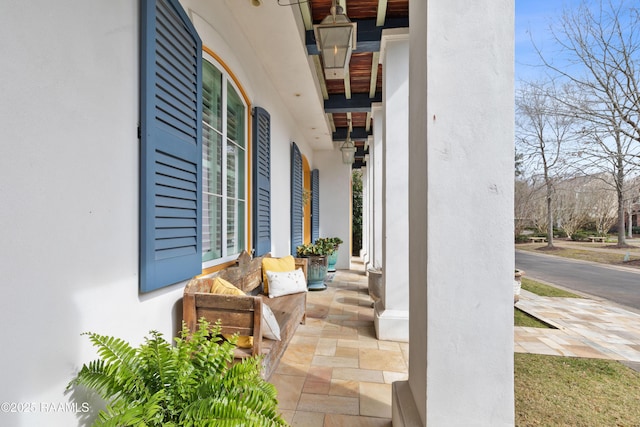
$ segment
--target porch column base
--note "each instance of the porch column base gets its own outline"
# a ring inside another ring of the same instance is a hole
[[[392,427],[423,427],[424,425],[416,408],[415,403],[408,381],[397,381],[392,383]]]
[[[374,322],[377,339],[380,340],[402,342],[408,342],[409,338],[409,315],[408,310],[395,310],[385,309],[381,299],[374,304]]]

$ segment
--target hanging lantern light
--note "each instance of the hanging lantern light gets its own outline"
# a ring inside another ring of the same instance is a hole
[[[342,145],[340,149],[342,153],[342,160],[344,164],[353,164],[355,160],[355,156],[356,148],[350,137],[351,127],[349,124],[347,138]]]
[[[333,0],[329,15],[323,19],[321,23],[314,25],[314,32],[318,48],[321,53],[324,69],[326,79],[344,79],[348,67],[352,52],[356,47],[357,23],[352,23],[344,13],[342,6],[336,4],[336,0]]]

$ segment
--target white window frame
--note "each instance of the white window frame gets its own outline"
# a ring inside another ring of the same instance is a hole
[[[249,146],[250,142],[249,123],[250,108],[248,103],[237,83],[226,67],[212,56],[205,52],[202,59],[208,62],[216,68],[222,75],[222,136],[222,157],[221,161],[223,166],[222,183],[222,228],[221,232],[222,250],[222,256],[211,260],[203,261],[203,270],[217,265],[236,260],[241,251],[248,248],[250,230],[248,225],[249,211],[249,171],[250,167],[249,160]],[[233,87],[242,103],[245,111],[244,118],[244,148],[236,147],[244,151],[244,178],[244,199],[234,198],[244,202],[244,219],[242,226],[245,241],[238,243],[239,252],[233,253],[228,253],[227,236],[228,220],[227,211],[229,198],[227,194],[227,146],[228,142],[227,121],[228,84]],[[203,127],[209,127],[210,131],[220,133],[205,123],[203,118]],[[213,196],[219,196],[212,192]],[[205,227],[203,223],[203,232]]]

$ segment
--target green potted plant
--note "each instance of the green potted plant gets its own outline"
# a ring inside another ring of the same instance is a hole
[[[316,242],[297,246],[296,251],[298,257],[308,258],[307,275],[307,286],[309,290],[323,290],[327,288],[324,282],[326,278],[328,270],[328,256],[334,252],[334,246],[323,239],[318,238]]]
[[[328,256],[328,272],[335,272],[336,270],[335,266],[338,258],[338,251],[339,247],[343,242],[342,238],[336,237],[331,237],[327,238],[320,238],[316,240],[316,245],[320,241],[321,244],[328,247],[333,247],[333,251]]]
[[[106,409],[100,412],[94,425],[125,426],[229,426],[233,425],[260,426],[287,426],[278,413],[275,387],[261,378],[261,362],[259,357],[250,357],[232,365],[236,336],[225,342],[219,337],[220,324],[212,325],[202,318],[197,331],[191,334],[184,324],[180,338],[175,339],[177,345],[173,346],[158,332],[153,331],[138,348],[134,348],[122,339],[86,332],[101,358],[84,365],[68,387],[83,386],[96,391],[107,403]]]

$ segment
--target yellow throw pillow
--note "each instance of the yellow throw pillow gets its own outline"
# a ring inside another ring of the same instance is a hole
[[[264,288],[264,293],[268,296],[268,282],[267,271],[276,272],[286,272],[295,270],[295,261],[294,256],[291,255],[280,258],[275,258],[267,257],[263,258],[262,263],[263,282]]]
[[[212,282],[210,293],[228,295],[246,295],[244,292],[226,280],[219,277],[215,277]]]
[[[217,277],[213,280],[211,288],[210,293],[216,294],[227,295],[246,295],[243,291],[239,289],[229,282],[221,278]],[[238,338],[236,345],[241,348],[252,348],[253,344],[253,337],[240,335]],[[226,334],[222,334],[227,340],[233,335]]]

